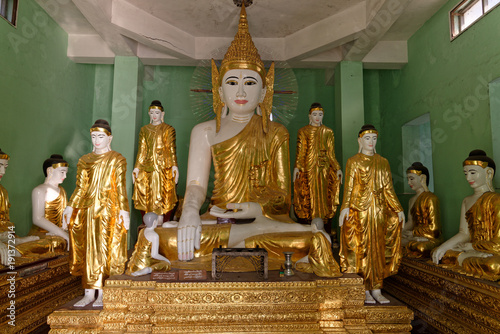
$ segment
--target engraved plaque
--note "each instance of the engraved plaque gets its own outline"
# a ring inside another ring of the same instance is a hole
[[[206,280],[207,278],[207,274],[206,270],[180,270],[179,273],[179,280]]]
[[[160,271],[155,271],[151,273],[151,280],[160,280],[173,281],[177,281],[179,276],[179,272],[177,271],[162,272]]]

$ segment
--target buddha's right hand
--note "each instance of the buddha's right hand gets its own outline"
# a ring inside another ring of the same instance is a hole
[[[436,265],[439,264],[440,259],[441,260],[448,249],[442,245],[433,250],[432,253],[432,260]]]
[[[339,227],[343,226],[344,221],[349,219],[350,208],[345,208],[340,212],[339,221]]]
[[[139,169],[138,168],[134,168],[132,172],[132,178],[133,184],[135,184],[136,178],[137,178],[139,173]]]
[[[62,226],[63,230],[68,230],[68,228],[72,214],[73,214],[73,208],[69,206],[67,206],[64,211],[63,214],[63,219]]]
[[[201,220],[198,211],[187,208],[183,212],[179,221],[178,230],[177,242],[178,254],[178,259],[182,261],[188,261],[194,259],[194,250],[200,248],[201,230]]]

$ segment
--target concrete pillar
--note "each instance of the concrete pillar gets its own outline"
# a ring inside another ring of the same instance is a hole
[[[111,125],[113,136],[112,149],[122,154],[127,159],[127,191],[131,212],[131,223],[132,241],[135,241],[135,229],[140,223],[140,216],[133,208],[132,198],[133,187],[131,175],[135,161],[135,154],[137,146],[138,136],[142,122],[142,96],[143,88],[142,84],[143,72],[143,65],[138,57],[133,57],[117,56],[115,60],[113,81],[113,85],[111,119]]]
[[[343,61],[338,64],[335,69],[335,135],[337,143],[336,148],[337,158],[344,172],[347,159],[358,152],[358,147],[357,136],[360,129],[364,122],[363,76],[363,66],[361,62],[355,62]]]

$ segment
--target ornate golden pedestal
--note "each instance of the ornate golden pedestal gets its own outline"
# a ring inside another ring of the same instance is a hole
[[[423,321],[429,326],[426,332],[433,331],[440,333],[462,333],[466,334],[475,333],[500,333],[500,286],[497,282],[493,282],[471,278],[439,267],[428,262],[404,258],[400,267],[398,274],[384,280],[384,289],[405,303],[413,310],[418,321]]]
[[[69,275],[68,256],[61,256],[54,259],[40,261],[34,264],[15,269],[9,272],[0,273],[0,313],[1,317],[0,328],[0,333],[28,333],[36,330],[46,325],[47,316],[59,307],[83,293],[80,278]]]
[[[364,306],[364,286],[361,278],[356,275],[345,275],[341,278],[329,279],[320,278],[312,274],[299,273],[289,278],[280,278],[277,271],[270,271],[268,281],[258,281],[255,273],[226,273],[222,281],[215,281],[210,278],[203,282],[160,282],[144,280],[150,276],[147,274],[143,280],[126,276],[116,276],[107,280],[104,290],[104,310],[93,310],[90,306],[81,311],[68,306],[58,310],[49,316],[48,322],[51,327],[50,333],[72,333],[78,330],[99,333],[267,333],[409,333],[411,329],[412,312],[396,301],[386,306]]]

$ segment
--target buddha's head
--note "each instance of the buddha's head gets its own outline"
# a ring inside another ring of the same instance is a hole
[[[8,166],[8,162],[10,158],[10,157],[0,149],[0,182],[4,175]]]
[[[49,158],[44,161],[43,166],[43,171],[47,181],[54,184],[58,185],[62,183],[66,177],[68,170],[69,164],[65,161],[61,155],[57,154],[52,154]]]
[[[313,103],[310,108],[309,111],[309,124],[313,126],[318,126],[322,125],[322,121],[324,113],[324,112],[323,108],[320,103]]]
[[[93,147],[93,152],[97,154],[102,154],[110,151],[111,147],[110,145],[113,137],[111,131],[110,125],[107,121],[102,119],[97,119],[90,130]]]
[[[377,142],[378,132],[374,126],[370,124],[364,124],[358,134],[358,139],[359,149],[358,153],[362,153],[366,155],[373,155],[376,151],[375,147]]]
[[[144,224],[149,228],[158,226],[157,225],[159,216],[155,213],[153,212],[149,212],[145,214],[144,213],[143,220]]]
[[[243,3],[240,14],[240,18],[237,32],[221,63],[219,70],[212,58],[212,82],[213,104],[214,111],[216,115],[216,132],[220,130],[221,119],[227,115],[228,110],[234,113],[243,114],[253,113],[256,108],[257,113],[262,116],[263,129],[267,134],[268,126],[268,121],[272,106],[272,99],[274,92],[274,64],[273,62],[267,73],[258,51],[253,42],[249,32],[246,11]]]
[[[158,125],[162,123],[164,120],[164,115],[165,115],[163,106],[159,100],[155,100],[153,101],[152,101],[148,112],[150,119],[150,124],[154,125]]]
[[[463,168],[466,178],[470,185],[474,189],[479,189],[483,188],[490,191],[494,191],[493,184],[493,179],[496,169],[495,161],[486,155],[485,151],[477,149],[470,152],[468,157],[464,160],[463,164]]]
[[[414,162],[407,170],[407,176],[408,184],[412,190],[417,191],[423,190],[424,191],[428,191],[429,179],[429,172],[427,168],[420,162]]]

